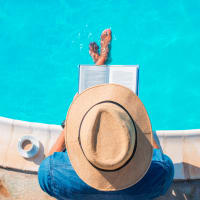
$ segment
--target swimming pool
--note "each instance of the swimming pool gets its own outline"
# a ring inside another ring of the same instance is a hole
[[[78,64],[92,64],[92,60],[88,55],[88,45],[91,40],[99,42],[100,34],[103,29],[111,27],[113,33],[112,50],[112,64],[140,64],[139,96],[147,109],[154,129],[195,129],[200,127],[200,77],[200,61],[199,57],[200,47],[200,28],[199,24],[200,16],[200,2],[196,0],[190,2],[185,0],[175,1],[169,0],[164,2],[160,1],[122,0],[124,1],[104,0],[89,1],[77,0],[42,1],[36,0],[23,1],[3,0],[0,6],[0,89],[1,93],[0,104],[0,116],[35,122],[58,124],[64,119],[73,96],[77,92],[78,80]]]

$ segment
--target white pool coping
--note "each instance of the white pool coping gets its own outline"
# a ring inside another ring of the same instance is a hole
[[[0,166],[4,168],[11,168],[20,170],[33,172],[37,172],[39,167],[40,162],[42,161],[47,153],[50,149],[62,130],[62,127],[59,125],[52,125],[40,123],[36,123],[0,117]],[[192,130],[172,130],[154,131],[157,135],[160,141],[160,144],[163,150],[163,152],[171,158],[174,164],[175,168],[175,173],[174,180],[181,180],[200,179],[200,129],[194,129]],[[41,142],[41,150],[38,155],[31,159],[26,159],[20,156],[17,150],[18,139],[25,135],[29,135],[34,137]]]

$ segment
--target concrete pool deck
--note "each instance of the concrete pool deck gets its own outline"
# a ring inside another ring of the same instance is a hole
[[[37,171],[40,163],[44,158],[46,154],[49,150],[62,130],[61,126],[57,125],[52,125],[28,122],[0,117],[0,168],[0,199],[28,199],[24,197],[29,194],[29,199],[51,199],[40,190],[37,180]],[[200,141],[200,129],[193,130],[163,131],[155,131],[160,141],[160,144],[164,153],[168,155],[173,161],[175,168],[175,173],[174,182],[165,197],[158,198],[162,200],[169,199],[198,199],[200,196],[200,151],[199,147]],[[30,135],[38,139],[41,146],[40,151],[33,159],[25,159],[20,156],[17,149],[18,139],[25,135]]]

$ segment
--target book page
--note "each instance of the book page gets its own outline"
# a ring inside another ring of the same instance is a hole
[[[101,84],[108,83],[109,71],[108,67],[104,66],[93,66],[87,65],[89,66],[84,65],[80,65],[79,68],[79,94],[86,89],[90,87],[97,86],[95,85]]]
[[[137,66],[110,66],[109,69],[110,69],[109,76],[109,83],[114,83],[122,85],[129,88],[130,89],[137,95],[138,95],[138,70],[139,66],[135,65]]]

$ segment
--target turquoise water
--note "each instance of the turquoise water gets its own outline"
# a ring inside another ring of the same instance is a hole
[[[103,29],[111,27],[113,33],[112,50],[112,64],[140,64],[139,95],[149,114],[154,129],[191,129],[200,128],[200,26],[200,0],[176,0],[159,1],[129,0],[118,1],[110,0],[97,0],[93,1],[69,0],[46,1],[34,0],[0,0],[0,90],[1,94],[0,103],[0,116],[35,122],[58,124],[64,119],[71,101],[78,88],[78,64],[92,64],[92,60],[88,54],[88,45],[90,41],[99,42],[100,35]]]

